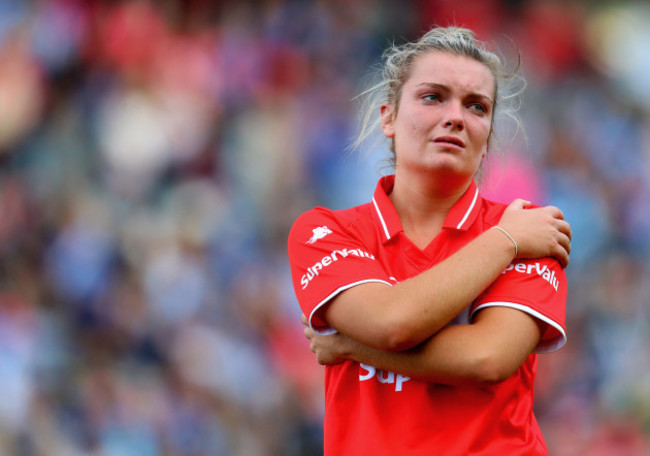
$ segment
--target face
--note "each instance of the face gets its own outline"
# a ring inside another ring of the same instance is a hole
[[[486,66],[470,58],[435,51],[422,55],[414,60],[410,75],[403,85],[398,106],[384,105],[381,109],[381,127],[385,136],[394,139],[396,159],[396,173],[435,173],[436,178],[462,179],[467,182],[475,174],[486,151],[491,127],[495,79]]]

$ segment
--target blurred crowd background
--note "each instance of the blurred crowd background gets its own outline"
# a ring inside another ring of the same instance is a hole
[[[340,209],[369,201],[387,154],[378,146],[353,154],[347,148],[356,130],[354,99],[387,44],[415,38],[434,24],[468,26],[509,57],[521,51],[523,75],[528,83],[521,111],[526,134],[509,134],[505,123],[483,186],[490,197],[508,202],[515,197],[561,206],[574,229],[573,255],[569,269],[568,344],[556,354],[540,356],[536,411],[553,456],[650,455],[650,77],[650,4],[644,1],[508,0],[209,0],[111,1],[69,0],[0,0],[0,454],[10,456],[307,456],[321,454],[322,374],[304,340],[286,257],[286,236],[295,217],[317,204]]]

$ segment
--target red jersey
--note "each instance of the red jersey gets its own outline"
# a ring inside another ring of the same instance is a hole
[[[532,354],[512,376],[498,384],[479,386],[451,386],[418,380],[351,361],[325,367],[325,455],[496,455],[548,455],[542,435],[533,413],[533,386],[537,363],[536,354]],[[394,183],[394,175],[379,180],[372,202],[346,210],[334,211],[324,208],[315,208],[299,217],[292,227],[288,245],[293,283],[300,306],[315,331],[323,335],[334,332],[323,318],[321,309],[337,294],[351,287],[368,282],[398,283],[423,272],[451,255],[487,229],[497,224],[507,205],[482,199],[474,182],[448,214],[441,232],[424,250],[419,249],[405,235],[397,213],[388,196]],[[566,280],[564,271],[555,259],[545,258],[514,263],[466,309],[466,324],[475,313],[488,306],[507,306],[526,312],[542,324],[542,336],[536,352],[552,351],[563,345],[566,339],[565,322]]]

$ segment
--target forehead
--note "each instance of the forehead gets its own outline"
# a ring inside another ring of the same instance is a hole
[[[420,55],[413,62],[409,77],[405,84],[413,87],[424,84],[444,85],[454,90],[484,95],[492,98],[495,91],[495,79],[489,68],[484,64],[469,57],[435,51]]]

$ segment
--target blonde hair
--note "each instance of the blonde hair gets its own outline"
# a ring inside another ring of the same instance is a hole
[[[501,58],[496,54],[486,49],[485,43],[476,39],[474,32],[468,29],[453,26],[433,28],[416,41],[400,45],[390,45],[383,54],[382,63],[376,76],[379,80],[355,97],[363,102],[360,112],[360,131],[351,145],[351,149],[360,149],[362,145],[380,125],[380,107],[385,104],[392,104],[397,112],[400,100],[402,87],[410,75],[412,65],[416,58],[426,53],[436,51],[471,58],[485,65],[494,77],[494,105],[492,113],[492,126],[488,139],[488,149],[492,143],[494,134],[493,128],[495,116],[504,115],[514,121],[518,132],[521,128],[521,122],[517,114],[520,96],[525,88],[525,82],[519,74],[519,58],[516,67],[512,72],[507,72]],[[394,167],[395,161],[394,138],[390,143],[391,158],[390,162]]]

